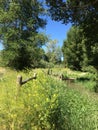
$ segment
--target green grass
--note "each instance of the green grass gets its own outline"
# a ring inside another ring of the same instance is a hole
[[[70,87],[65,83],[60,80],[47,75],[47,69],[45,70],[38,69],[36,70],[27,70],[23,72],[17,72],[12,70],[6,69],[3,73],[2,79],[1,77],[0,80],[0,92],[1,90],[0,97],[0,130],[53,130],[97,130],[98,128],[98,99],[97,95],[93,94],[89,91],[86,90],[88,89],[84,89],[81,92],[82,88],[77,90],[74,85]],[[35,71],[37,74],[37,78],[36,80],[32,80],[27,83],[21,87],[18,86],[16,82],[17,82],[17,75],[22,75],[24,80],[25,79],[32,76]],[[70,73],[67,74],[73,76],[81,75],[80,71],[79,73],[76,72],[72,73],[72,71],[56,69],[53,71],[57,72],[62,73],[66,71]],[[86,85],[89,86],[90,84],[86,82]]]

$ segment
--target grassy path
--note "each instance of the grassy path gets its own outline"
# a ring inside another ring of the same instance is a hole
[[[86,96],[93,100],[98,100],[98,93],[96,93],[92,91],[91,91],[80,84],[78,83],[70,83],[66,82],[66,83],[68,87],[69,88],[74,90],[80,93],[81,94]],[[63,82],[65,82],[64,80]]]
[[[81,95],[85,95],[86,96],[92,100],[98,100],[98,93],[96,93],[92,91],[91,91],[83,86],[83,85],[79,83],[66,81],[63,81],[59,80],[62,82],[66,84],[69,89],[72,89],[80,93]],[[51,77],[58,81],[59,78],[57,77],[53,76]]]

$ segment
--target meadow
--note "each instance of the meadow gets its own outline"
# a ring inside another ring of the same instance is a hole
[[[57,77],[52,76],[47,74],[47,69],[43,69],[27,70],[18,72],[14,70],[8,69],[0,68],[0,121],[0,130],[98,130],[98,96],[94,91],[93,92],[95,83],[93,79],[94,77],[95,76],[89,73],[74,72],[68,69],[64,69],[60,68],[53,69],[53,73],[57,74],[59,75],[63,73],[65,77],[71,77],[76,79],[74,83],[69,83],[61,80]],[[23,79],[25,79],[32,76],[35,73],[37,73],[37,78],[28,82],[20,87],[17,83],[17,77],[18,75],[22,75]],[[89,78],[89,80],[83,80],[84,77]]]

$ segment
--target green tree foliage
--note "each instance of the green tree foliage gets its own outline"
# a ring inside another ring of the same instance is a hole
[[[78,23],[83,23],[85,21],[89,22],[90,24],[89,20],[91,20],[90,18],[92,17],[97,22],[96,20],[98,19],[98,1],[96,0],[85,0],[87,1],[83,0],[79,1],[79,0],[54,0],[55,1],[51,0],[46,0],[46,2],[49,8],[48,9],[51,16],[53,20],[62,21],[64,23],[72,22],[75,23],[80,24]]]
[[[91,64],[95,66],[95,67],[98,66],[98,46],[97,48],[98,44],[98,1],[96,0],[80,0],[82,1],[76,0],[46,0],[46,2],[49,8],[48,9],[51,16],[53,20],[60,21],[62,21],[62,23],[67,24],[68,22],[72,22],[73,24],[78,25],[82,27],[86,38],[87,38],[88,42],[86,42],[87,52],[89,59],[89,64]]]
[[[75,26],[73,26],[69,31],[67,35],[67,39],[64,41],[62,49],[63,52],[65,65],[67,65],[69,68],[77,70],[81,70],[81,68],[86,66],[88,62],[87,54],[86,49],[86,45],[85,47],[86,40],[83,34],[82,28],[81,30],[79,27]]]
[[[58,46],[57,45],[57,40],[50,40],[50,42],[48,42],[46,46],[47,48],[46,55],[48,59],[47,58],[48,62],[54,63],[52,64],[57,64],[61,62],[62,52],[61,48]]]
[[[44,9],[42,5],[42,3],[37,0],[26,0],[28,1],[20,0],[0,0],[0,39],[2,39],[4,48],[2,55],[3,55],[3,60],[5,64],[6,65],[12,67],[16,69],[23,69],[26,67],[31,67],[33,64],[33,68],[34,67],[38,66],[39,63],[43,53],[42,48],[41,50],[42,45],[44,45],[47,40],[46,36],[45,36],[42,34],[38,33],[39,29],[39,28],[43,28],[46,24],[46,22],[42,17],[44,14]]]

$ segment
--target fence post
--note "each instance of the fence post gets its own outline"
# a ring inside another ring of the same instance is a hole
[[[17,82],[18,86],[21,86],[22,84],[22,76],[20,75],[18,76],[17,77]]]
[[[35,72],[34,75],[30,78],[25,79],[27,80],[22,80],[22,76],[21,75],[17,76],[17,83],[19,87],[31,80],[36,79],[37,75]]]

